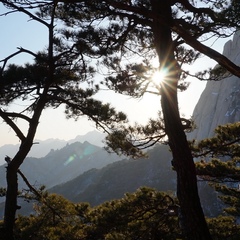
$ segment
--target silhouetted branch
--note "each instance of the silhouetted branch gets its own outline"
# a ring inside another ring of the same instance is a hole
[[[46,205],[49,209],[61,219],[63,219],[56,211],[53,207],[49,205],[42,195],[42,194],[39,193],[30,183],[26,177],[19,168],[18,171],[17,171],[22,178],[25,183],[32,193],[36,195],[40,202],[41,202]]]
[[[6,112],[2,111],[2,109],[0,109],[0,117],[2,117],[5,122],[12,128],[21,141],[24,141],[26,138],[22,132],[18,127],[13,121],[14,120],[11,120]]]

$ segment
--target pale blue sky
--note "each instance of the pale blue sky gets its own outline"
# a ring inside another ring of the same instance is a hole
[[[41,50],[46,46],[47,40],[47,32],[45,28],[39,24],[33,21],[29,21],[29,18],[20,13],[16,13],[9,15],[0,17],[0,27],[1,31],[0,46],[0,60],[17,51],[17,47],[22,47],[27,48],[33,51]],[[66,140],[75,138],[78,135],[82,135],[94,129],[94,123],[89,122],[86,118],[79,119],[77,122],[71,119],[67,121],[63,112],[63,108],[55,110],[49,109],[43,113],[37,133],[36,139],[44,140],[50,138],[57,138]],[[132,122],[137,121],[142,123],[146,122],[149,117],[155,117],[160,109],[160,101],[159,97],[147,95],[141,100],[133,99],[126,97],[117,95],[109,91],[104,91],[97,96],[105,102],[109,102],[119,110],[126,112]],[[179,105],[181,113],[190,116],[204,88],[206,83],[194,79],[188,90],[183,93],[179,93]],[[4,123],[0,120],[0,146],[5,145],[3,144],[17,143],[18,140],[12,130]],[[193,66],[191,66],[191,70],[212,66],[216,63],[206,58],[205,59],[201,59]],[[23,64],[26,62],[32,60],[26,54],[22,54],[14,58],[12,62],[19,64]],[[215,45],[215,48],[222,52],[223,45],[226,40],[223,40]],[[0,14],[4,13],[2,4],[0,6]],[[20,103],[16,103],[12,107],[17,108]],[[19,123],[23,127],[23,123]]]

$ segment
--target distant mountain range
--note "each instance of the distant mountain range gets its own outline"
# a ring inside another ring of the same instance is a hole
[[[133,192],[142,186],[146,186],[156,188],[162,191],[168,191],[175,192],[176,188],[176,176],[171,166],[171,154],[168,150],[168,147],[161,145],[148,152],[149,157],[140,159],[126,159],[112,163],[100,169],[92,169],[88,171],[68,182],[49,189],[50,192],[58,193],[75,202],[83,201],[84,202],[88,202],[93,205],[97,205],[105,201],[115,198],[122,198],[126,192]]]
[[[176,193],[176,174],[171,165],[172,156],[167,145],[158,145],[148,151],[148,158],[121,160],[108,165],[101,169],[92,169],[80,175],[67,183],[61,184],[49,189],[49,192],[57,193],[74,202],[89,202],[92,206],[99,205],[99,204],[112,199],[118,199],[123,197],[125,193],[129,192],[132,193],[142,186],[152,187],[160,191],[170,192],[174,194]],[[199,192],[204,211],[207,216],[214,216],[220,213],[222,206],[217,198],[216,192],[206,183],[199,183]]]
[[[87,171],[91,169],[98,169],[102,168],[107,165],[117,161],[121,160],[121,158],[115,154],[110,154],[102,148],[98,146],[93,145],[86,141],[84,143],[76,142],[68,144],[64,147],[60,149],[55,150],[51,150],[45,157],[39,158],[27,157],[22,165],[21,165],[20,169],[27,178],[30,183],[37,188],[42,185],[45,185],[48,189],[58,184],[61,184],[71,180]],[[6,187],[6,164],[0,166],[0,187]],[[20,176],[19,177],[19,190],[27,188]],[[3,213],[3,208],[0,211],[0,219]],[[5,200],[0,198],[0,202]]]
[[[32,184],[41,185],[46,185],[47,188],[66,182],[93,168],[99,169],[113,162],[121,160],[121,158],[115,154],[110,154],[100,147],[93,145],[86,141],[83,143],[77,142],[70,144],[68,144],[64,147],[58,150],[51,150],[46,156],[42,158],[38,158],[28,157],[23,163],[20,168],[21,170]],[[2,187],[6,185],[5,174],[5,164],[0,167],[0,182]],[[21,188],[25,185],[19,176],[19,187]]]
[[[172,170],[171,161],[172,157],[167,145],[159,145],[148,151],[148,158],[135,160],[131,159],[122,159],[114,154],[109,154],[102,148],[91,144],[85,141],[84,143],[77,142],[67,145],[61,149],[57,150],[53,150],[43,158],[27,158],[21,167],[21,171],[25,174],[31,184],[37,187],[42,185],[46,185],[48,191],[60,194],[74,202],[88,202],[93,206],[112,199],[122,198],[126,192],[133,192],[142,186],[146,186],[155,188],[161,191],[165,191],[175,193],[176,189],[176,173]],[[199,189],[205,212],[209,217],[217,214],[220,206],[216,205],[217,199],[215,192],[207,185],[203,184]],[[31,204],[18,200],[22,208],[18,213],[29,214],[32,210]],[[5,176],[5,165],[0,166],[0,187],[6,187]],[[19,176],[19,190],[26,187]],[[3,202],[0,206],[0,219],[3,215]]]
[[[74,139],[66,141],[65,140],[55,139],[48,139],[43,141],[39,140],[36,140],[32,147],[31,151],[28,155],[28,157],[33,157],[40,158],[46,156],[51,150],[55,150],[63,148],[66,144],[70,144],[76,142],[82,142],[87,141],[92,144],[98,146],[103,147],[103,141],[105,136],[106,135],[102,133],[97,131],[91,131],[84,135],[80,135],[78,136]],[[6,155],[10,156],[11,158],[15,155],[18,150],[19,146],[19,144],[7,144],[0,147],[0,165],[4,164],[5,163],[4,159]]]

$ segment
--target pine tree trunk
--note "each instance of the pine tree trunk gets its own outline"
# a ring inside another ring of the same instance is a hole
[[[14,240],[13,232],[15,221],[15,217],[17,209],[17,198],[18,188],[17,171],[15,168],[14,169],[10,163],[7,168],[6,178],[7,180],[7,189],[5,207],[4,220],[6,239],[12,240],[13,238]]]
[[[177,90],[177,86],[179,78],[179,68],[174,55],[174,45],[172,40],[171,29],[166,25],[162,25],[158,23],[156,18],[152,28],[154,35],[155,46],[159,59],[161,68],[164,68],[168,73],[161,85],[161,103],[166,132],[168,136],[170,146],[173,156],[173,164],[177,174],[177,194],[180,205],[181,216],[180,220],[184,236],[189,240],[208,240],[212,239],[204,216],[199,197],[197,183],[195,166],[193,159],[180,118],[178,107]],[[166,19],[166,22],[171,23],[172,19],[170,1],[165,1],[151,0],[153,11],[155,15],[159,14]]]
[[[25,159],[31,148],[33,143],[33,141],[36,131],[41,113],[44,107],[44,100],[39,100],[30,124],[29,130],[26,139],[22,141],[19,150],[13,159],[8,163],[6,176],[7,182],[7,189],[5,205],[4,220],[4,224],[7,237],[6,239],[10,240],[14,239],[14,235],[13,231],[14,229],[16,212],[18,208],[17,202],[18,188],[18,180],[17,176],[18,170],[21,165]]]
[[[14,239],[13,229],[14,230],[16,212],[18,208],[17,203],[18,187],[18,183],[17,174],[20,167],[23,162],[31,149],[36,132],[40,117],[46,103],[46,99],[48,87],[46,87],[44,93],[38,101],[32,117],[29,123],[29,127],[27,136],[22,140],[19,150],[13,159],[8,163],[6,176],[7,182],[7,189],[5,205],[4,220],[4,224],[7,236],[6,240],[10,240]]]
[[[183,232],[187,239],[196,240],[210,240],[211,238],[204,216],[201,205],[198,193],[196,174],[195,166],[193,160],[183,128],[181,122],[178,112],[177,104],[176,100],[172,94],[168,93],[172,91],[171,85],[166,86],[167,82],[163,87],[161,101],[165,124],[166,131],[169,139],[169,143],[173,156],[173,165],[176,170],[177,174],[177,194],[179,201],[180,205],[181,217],[180,221]]]

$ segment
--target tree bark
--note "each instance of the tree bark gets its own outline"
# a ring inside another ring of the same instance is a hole
[[[7,239],[11,240],[14,239],[13,235],[13,231],[15,220],[15,216],[17,208],[17,198],[18,186],[17,175],[17,171],[15,171],[10,165],[8,166],[7,167],[7,174],[6,172],[7,186],[6,198],[5,207],[4,220],[6,240]]]
[[[4,223],[6,234],[6,239],[11,240],[15,238],[13,233],[15,222],[15,218],[16,212],[19,207],[17,205],[18,186],[17,173],[19,168],[25,159],[31,148],[33,144],[33,140],[36,132],[40,117],[45,105],[46,101],[46,97],[44,94],[39,100],[36,107],[32,118],[30,122],[28,133],[26,138],[22,140],[19,150],[13,159],[8,163],[6,176],[7,182],[7,188],[5,206],[4,219]]]
[[[24,160],[26,156],[30,150],[32,145],[32,140],[28,141],[25,141],[25,144],[22,143],[20,148],[18,152],[15,157],[14,157],[10,163],[8,163],[6,176],[7,184],[7,188],[5,205],[4,220],[5,231],[6,239],[11,240],[15,239],[14,238],[14,230],[16,211],[20,208],[17,204],[18,188],[18,178],[17,173],[20,166]]]
[[[180,118],[178,106],[177,91],[177,86],[179,78],[179,67],[174,55],[174,47],[171,35],[171,29],[166,25],[160,25],[156,22],[153,22],[152,30],[153,29],[155,45],[160,63],[160,68],[165,70],[168,73],[161,85],[161,103],[165,127],[173,157],[173,165],[177,173],[177,194],[180,205],[180,219],[183,233],[187,240],[208,240],[212,239],[204,216],[199,197],[198,192],[196,173],[195,167],[193,159]],[[171,7],[169,1],[165,1],[151,0],[152,8],[155,13],[165,17],[167,22],[172,22]]]

